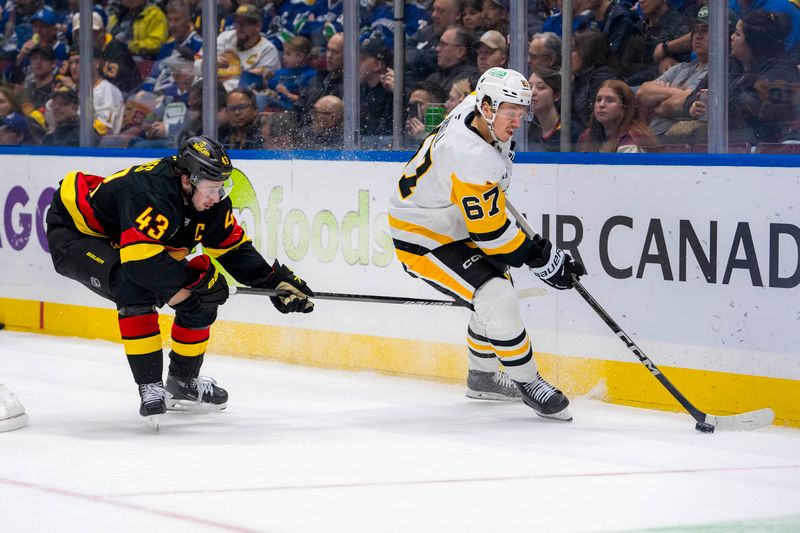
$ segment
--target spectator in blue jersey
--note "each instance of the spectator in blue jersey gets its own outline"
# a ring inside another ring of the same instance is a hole
[[[636,13],[632,12],[629,7],[612,0],[586,0],[586,7],[592,12],[592,19],[588,25],[589,29],[603,32],[606,37],[610,53],[623,63],[626,57],[625,53],[630,50],[631,41],[639,36],[640,31],[637,25],[639,17]]]
[[[310,67],[307,63],[311,53],[311,40],[301,36],[295,36],[285,43],[283,58],[284,67],[277,70],[273,77],[269,79],[268,86],[271,92],[266,104],[271,107],[276,107],[286,110],[292,109],[299,105],[300,97],[316,74],[316,70]]]
[[[30,20],[33,31],[31,38],[23,44],[19,50],[15,59],[13,73],[10,80],[17,83],[30,73],[30,55],[34,47],[51,50],[56,66],[60,66],[63,61],[67,59],[69,49],[63,36],[58,31],[56,13],[49,7],[43,7],[35,12]]]
[[[572,27],[573,34],[586,27],[592,19],[591,11],[586,6],[587,0],[576,0],[572,2],[573,10],[573,22]],[[560,39],[562,36],[562,18],[563,0],[556,0],[556,7],[555,12],[544,20],[542,28],[542,32],[550,32],[556,34]]]
[[[0,119],[0,145],[29,145],[34,144],[29,131],[28,120],[21,113],[13,112]]]
[[[390,49],[394,45],[394,7],[392,2],[388,0],[376,0],[373,11],[366,23],[367,28],[362,34],[362,39],[371,38],[381,38]],[[406,38],[410,38],[421,29],[431,25],[432,21],[431,15],[423,8],[413,2],[406,2],[404,13]]]
[[[195,30],[191,16],[191,8],[186,0],[170,0],[166,7],[167,23],[170,37],[160,50],[153,67],[141,88],[147,91],[151,91],[159,94],[163,92],[174,83],[171,72],[167,65],[167,60],[178,54],[178,48],[191,50],[194,54],[199,53],[202,47],[202,38]]]
[[[34,32],[32,20],[37,11],[45,5],[41,0],[16,0],[16,2],[10,1],[5,3],[4,9],[0,10],[0,33],[3,37],[2,42],[2,59],[13,61],[20,48],[33,37]]]

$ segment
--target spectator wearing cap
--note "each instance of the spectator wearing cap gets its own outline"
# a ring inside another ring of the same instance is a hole
[[[268,105],[287,110],[295,108],[300,100],[300,96],[316,75],[316,70],[309,66],[308,62],[311,52],[311,41],[304,36],[294,36],[284,44],[284,67],[277,70],[268,83],[269,90],[274,91],[274,95],[269,98]]]
[[[93,95],[93,127],[97,134],[102,137],[108,134],[116,134],[120,132],[122,124],[124,109],[124,98],[120,90],[113,84],[101,76],[100,69],[102,63],[99,52],[94,56]],[[69,79],[61,78],[61,84],[74,91],[79,91],[80,67],[80,55],[74,50],[69,58]]]
[[[191,8],[186,0],[170,0],[166,8],[166,12],[169,37],[166,43],[161,48],[154,64],[143,84],[141,89],[161,94],[174,84],[172,73],[167,64],[168,59],[182,54],[178,50],[190,50],[193,56],[201,51],[203,43],[202,39],[194,27],[191,15]]]
[[[218,139],[227,149],[246,150],[263,148],[264,140],[262,134],[261,118],[258,113],[256,103],[256,97],[252,90],[241,86],[230,91],[227,95],[226,105],[229,121],[218,128]]]
[[[483,5],[482,13],[484,25],[487,29],[499,31],[503,36],[509,34],[509,0],[484,0]]]
[[[168,28],[166,14],[154,3],[147,3],[147,0],[120,0],[123,8],[119,15],[113,14],[109,17],[108,24],[109,32],[118,40],[127,44],[129,50],[133,55],[151,59],[156,57],[162,45],[166,42],[168,35]]]
[[[461,25],[462,0],[433,0],[431,11],[432,25],[421,28],[414,36],[407,41],[406,48],[406,77],[407,87],[413,87],[416,82],[426,79],[430,75],[438,70],[437,61],[437,46],[442,35],[448,27]]]
[[[59,66],[68,56],[68,47],[62,35],[58,34],[56,13],[49,7],[43,7],[35,12],[30,19],[33,30],[31,38],[24,43],[18,52],[15,60],[14,71],[11,76],[12,81],[19,82],[30,72],[29,63],[31,54],[34,48],[49,49],[52,56]]]
[[[392,131],[393,103],[393,88],[391,84],[385,82],[386,75],[391,70],[387,67],[392,63],[392,53],[384,42],[380,39],[374,37],[362,42],[359,68],[361,109],[361,134],[368,136],[378,136],[391,135]]]
[[[26,104],[30,104],[31,108],[25,109],[28,114],[36,110],[43,114],[46,103],[50,98],[57,84],[54,73],[54,56],[53,49],[48,46],[35,46],[30,53],[30,73],[25,79],[23,86],[22,99]],[[23,108],[27,107],[23,104]]]
[[[441,86],[448,94],[454,81],[459,79],[476,77],[476,66],[471,54],[474,39],[470,32],[461,27],[455,26],[445,30],[437,46],[437,63],[439,70],[430,75],[425,79]]]
[[[261,10],[252,4],[241,4],[234,13],[234,30],[224,31],[217,36],[218,64],[218,74],[228,92],[237,86],[258,87],[263,86],[263,79],[272,75],[281,67],[279,53],[276,46],[260,34],[263,15]]]
[[[553,32],[541,32],[534,34],[529,44],[528,55],[528,63],[529,69],[532,73],[535,68],[545,68],[551,70],[560,70],[561,66],[561,55],[562,41],[560,37]]]
[[[508,51],[506,39],[502,34],[494,30],[488,30],[482,35],[478,41],[474,43],[473,49],[476,54],[477,70],[477,74],[480,75],[490,68],[495,67],[506,67],[508,59]]]
[[[692,47],[696,56],[695,60],[675,64],[655,80],[643,83],[636,94],[637,105],[644,111],[646,116],[651,116],[650,126],[654,133],[665,143],[701,142],[705,140],[706,132],[704,131],[697,136],[694,131],[698,128],[706,130],[706,124],[683,124],[670,133],[673,127],[690,119],[685,109],[686,100],[697,88],[704,84],[708,74],[709,42],[708,34],[709,16],[708,6],[702,6],[698,12],[692,26]]]
[[[343,59],[344,37],[342,33],[335,33],[328,41],[325,53],[327,71],[319,71],[315,77],[310,81],[305,91],[301,93],[296,105],[302,109],[300,119],[301,125],[307,125],[310,120],[314,103],[323,96],[332,95],[343,98]]]
[[[32,139],[28,127],[28,122],[25,116],[20,113],[12,112],[5,116],[0,122],[0,145],[13,145],[15,146],[32,144]]]
[[[79,101],[77,93],[74,90],[66,88],[61,88],[54,91],[50,102],[54,123],[53,130],[45,135],[43,144],[49,146],[69,146],[76,147],[80,145],[80,122],[78,113],[79,109]],[[93,140],[92,145],[96,145],[97,137],[93,132]]]
[[[99,56],[102,61],[102,72],[104,77],[120,89],[123,93],[128,94],[141,84],[141,79],[138,69],[127,44],[114,38],[106,32],[101,15],[95,11],[92,15],[93,44],[94,50],[99,51]],[[80,13],[74,13],[72,20],[72,28],[73,49],[77,50],[80,42]],[[64,68],[62,74],[67,74],[68,68]]]

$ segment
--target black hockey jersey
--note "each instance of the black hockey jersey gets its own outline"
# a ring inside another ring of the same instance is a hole
[[[256,250],[234,216],[230,199],[226,198],[205,211],[199,212],[185,202],[176,165],[176,157],[172,156],[128,168],[105,178],[79,172],[70,172],[62,181],[47,217],[48,224],[73,227],[83,234],[108,239],[119,246],[121,263],[126,275],[136,284],[160,294],[171,295],[186,284],[196,272],[187,267],[182,259],[201,243],[206,254],[216,259],[238,282],[251,286],[260,286],[273,270]]]

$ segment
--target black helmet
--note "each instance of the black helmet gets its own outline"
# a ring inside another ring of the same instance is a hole
[[[185,169],[195,178],[205,179],[215,181],[225,181],[230,178],[233,168],[226,150],[217,140],[202,135],[192,137],[186,140],[179,149],[178,162],[181,167]]]

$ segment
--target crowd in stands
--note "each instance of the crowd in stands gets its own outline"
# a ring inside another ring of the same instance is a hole
[[[217,109],[203,111],[201,7],[200,0],[111,0],[93,3],[93,144],[103,147],[172,147],[202,130],[202,112],[216,112],[219,140],[230,149],[341,149],[343,145],[343,0],[226,0],[218,2],[217,67]],[[689,150],[708,142],[709,9],[706,0],[574,0],[570,92],[562,92],[561,0],[533,0],[522,3],[528,10],[528,72],[532,93],[528,146],[531,151],[560,151],[565,144],[575,151],[637,152]],[[79,146],[80,19],[77,0],[7,0],[0,8],[0,145]],[[480,75],[490,67],[508,65],[510,0],[406,0],[403,145],[392,148],[412,149],[473,89]],[[800,143],[800,0],[729,0],[729,142],[754,149],[761,144]],[[392,139],[395,80],[393,68],[393,6],[390,0],[359,1],[360,144],[367,148],[389,148]],[[563,139],[560,106],[563,98],[570,98],[572,113]]]

